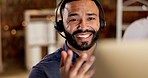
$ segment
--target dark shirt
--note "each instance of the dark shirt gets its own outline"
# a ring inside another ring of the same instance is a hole
[[[60,62],[62,57],[61,56],[61,52],[64,50],[67,52],[69,48],[68,47],[66,44],[67,43],[65,43],[63,48],[61,48],[56,51],[52,54],[45,56],[45,58],[40,61],[37,65],[33,66],[32,70],[29,76],[29,78],[60,78]],[[79,57],[78,54],[77,55],[74,51],[73,58],[72,62],[76,62],[74,61]]]

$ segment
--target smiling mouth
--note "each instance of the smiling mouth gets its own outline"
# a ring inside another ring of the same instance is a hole
[[[85,34],[87,35],[79,34],[81,35],[77,35],[77,37],[82,38],[87,38],[91,36],[91,34]]]
[[[87,38],[91,36],[93,34],[79,34],[77,35],[76,36],[76,37],[81,38]]]

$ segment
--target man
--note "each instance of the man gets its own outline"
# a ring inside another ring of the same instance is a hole
[[[64,32],[66,40],[63,48],[58,49],[57,51],[50,55],[48,55],[39,63],[35,66],[33,68],[30,74],[29,78],[91,78],[95,72],[94,68],[92,66],[95,60],[94,51],[96,46],[96,42],[98,38],[98,34],[100,27],[100,13],[99,9],[100,9],[97,4],[96,0],[63,0],[61,3],[61,14],[62,22],[60,26],[61,28],[59,29],[63,29],[62,31],[60,30],[60,32]],[[54,27],[58,30],[59,32],[58,27]],[[58,23],[57,21],[56,19],[56,23]],[[63,27],[63,28],[61,27],[62,25]]]

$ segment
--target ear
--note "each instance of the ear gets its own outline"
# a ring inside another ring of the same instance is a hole
[[[60,21],[56,23],[55,28],[58,32],[63,32],[64,31],[64,27],[63,22],[62,20],[58,20]]]

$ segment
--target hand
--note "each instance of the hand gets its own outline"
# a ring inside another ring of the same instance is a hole
[[[62,51],[62,65],[60,73],[61,71],[61,78],[91,78],[95,72],[94,68],[90,69],[91,68],[93,63],[94,63],[95,58],[96,57],[92,56],[88,59],[86,58],[88,58],[86,53],[84,53],[78,58],[77,58],[76,62],[72,65],[73,52],[70,50],[68,52]]]

